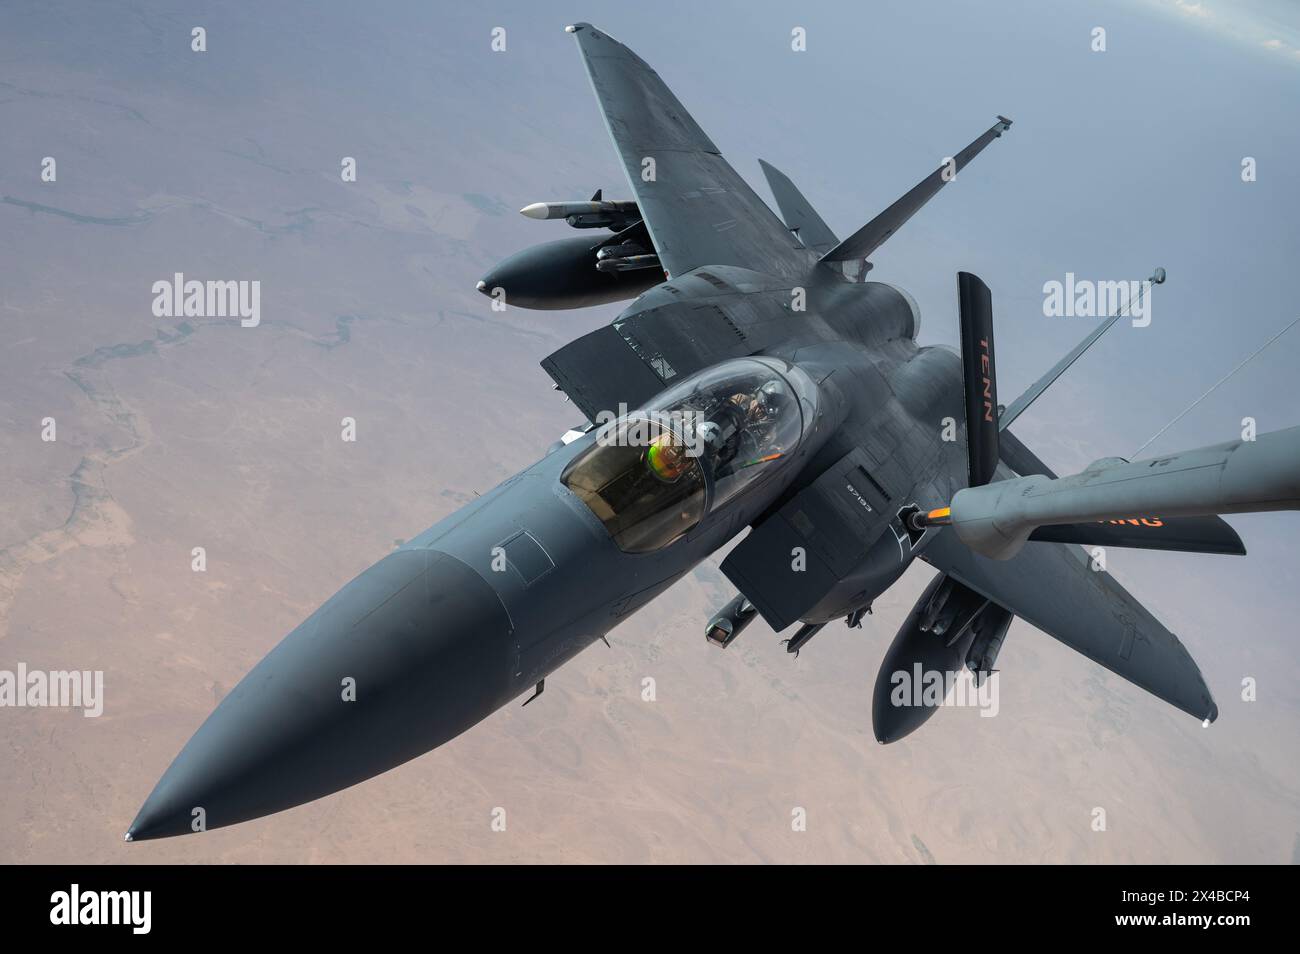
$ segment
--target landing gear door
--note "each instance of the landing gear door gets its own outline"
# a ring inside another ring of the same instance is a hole
[[[872,544],[885,532],[900,505],[871,471],[871,459],[861,450],[855,448],[769,518],[758,524],[721,564],[722,571],[757,608],[766,621],[777,631],[795,623],[859,564]]]

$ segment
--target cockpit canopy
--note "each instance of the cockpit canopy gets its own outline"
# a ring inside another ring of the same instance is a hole
[[[768,358],[739,358],[711,367],[658,394],[652,405],[604,424],[598,429],[595,443],[571,462],[560,478],[602,521],[619,547],[627,552],[650,552],[668,545],[700,523],[704,515],[769,475],[793,454],[815,416],[818,388],[803,370],[786,362]]]

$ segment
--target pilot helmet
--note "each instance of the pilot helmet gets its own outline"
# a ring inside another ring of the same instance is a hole
[[[690,464],[690,459],[684,444],[669,431],[664,431],[652,440],[646,452],[646,462],[653,475],[664,482],[674,482],[686,472]]]
[[[770,413],[777,411],[786,401],[786,387],[782,381],[774,378],[768,381],[760,387],[757,397],[763,408]]]

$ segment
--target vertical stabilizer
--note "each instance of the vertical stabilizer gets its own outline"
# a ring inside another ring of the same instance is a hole
[[[759,163],[787,226],[807,247],[823,255],[838,243],[837,237],[790,179],[782,172],[760,158]]]
[[[991,293],[983,281],[971,273],[958,272],[961,345],[963,369],[970,486],[980,486],[990,482],[996,469],[999,457],[998,421]]]

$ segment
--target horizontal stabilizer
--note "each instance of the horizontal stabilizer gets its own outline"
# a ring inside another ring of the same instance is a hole
[[[952,162],[946,162],[863,227],[822,256],[821,261],[834,262],[866,259],[993,140],[1011,127],[1011,120],[999,116],[996,124],[952,158]]]
[[[819,253],[825,253],[838,243],[837,237],[790,179],[783,173],[760,158],[759,163],[787,226],[807,247]]]

